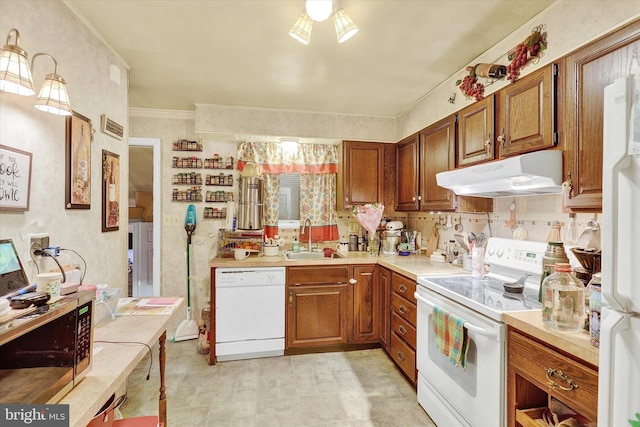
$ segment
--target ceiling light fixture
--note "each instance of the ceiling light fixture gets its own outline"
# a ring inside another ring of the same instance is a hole
[[[345,42],[358,32],[358,28],[351,19],[341,7],[334,12],[334,0],[307,0],[305,6],[305,10],[296,22],[294,26],[289,32],[292,37],[305,45],[309,45],[313,21],[321,22],[333,15],[337,39],[339,43]]]
[[[306,13],[308,14],[310,18],[317,22],[321,22],[327,19],[332,14],[333,10],[333,4],[332,0],[307,0],[305,4]]]
[[[337,38],[338,43],[342,43],[348,40],[356,34],[359,30],[358,28],[344,11],[341,7],[334,15],[334,21]]]
[[[33,68],[35,58],[42,55],[47,56],[53,60],[55,66],[54,73],[47,74],[40,90],[34,106],[41,111],[59,115],[67,116],[72,114],[65,82],[63,78],[57,74],[58,70],[57,62],[54,57],[46,53],[37,53],[32,60],[31,67],[29,66],[27,53],[18,46],[19,40],[19,33],[17,29],[11,29],[8,34],[6,44],[1,50],[0,59],[0,91],[12,93],[24,96],[31,96],[35,94],[30,68]],[[9,44],[13,33],[15,40],[15,44]]]

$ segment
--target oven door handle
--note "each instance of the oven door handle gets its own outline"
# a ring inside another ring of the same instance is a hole
[[[463,323],[463,327],[467,329],[468,331],[500,341],[500,337],[497,331],[492,330],[488,330],[474,325],[466,321]],[[416,292],[415,291],[414,296],[418,301],[425,303],[432,309],[436,306],[432,302],[427,300]]]

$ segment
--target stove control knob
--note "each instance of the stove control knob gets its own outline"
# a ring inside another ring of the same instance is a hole
[[[493,255],[495,251],[495,247],[494,246],[490,246],[487,250],[488,255],[492,256]]]
[[[497,251],[497,255],[498,257],[502,257],[504,254],[504,248],[500,247]]]

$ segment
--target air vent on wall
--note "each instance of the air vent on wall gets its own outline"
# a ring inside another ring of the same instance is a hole
[[[104,113],[101,117],[101,131],[106,134],[117,139],[122,140],[124,133],[124,127],[108,117]]]

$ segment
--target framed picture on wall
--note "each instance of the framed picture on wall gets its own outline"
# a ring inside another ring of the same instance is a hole
[[[120,164],[119,155],[102,149],[102,232],[115,231],[119,229],[120,217],[120,208],[119,204],[120,194]]]
[[[65,182],[65,205],[66,209],[90,209],[91,199],[91,145],[93,133],[92,125],[90,120],[74,111],[72,115],[67,117],[66,122],[66,153]]]
[[[32,154],[28,152],[17,149],[4,145],[0,145],[0,211],[29,211]]]

